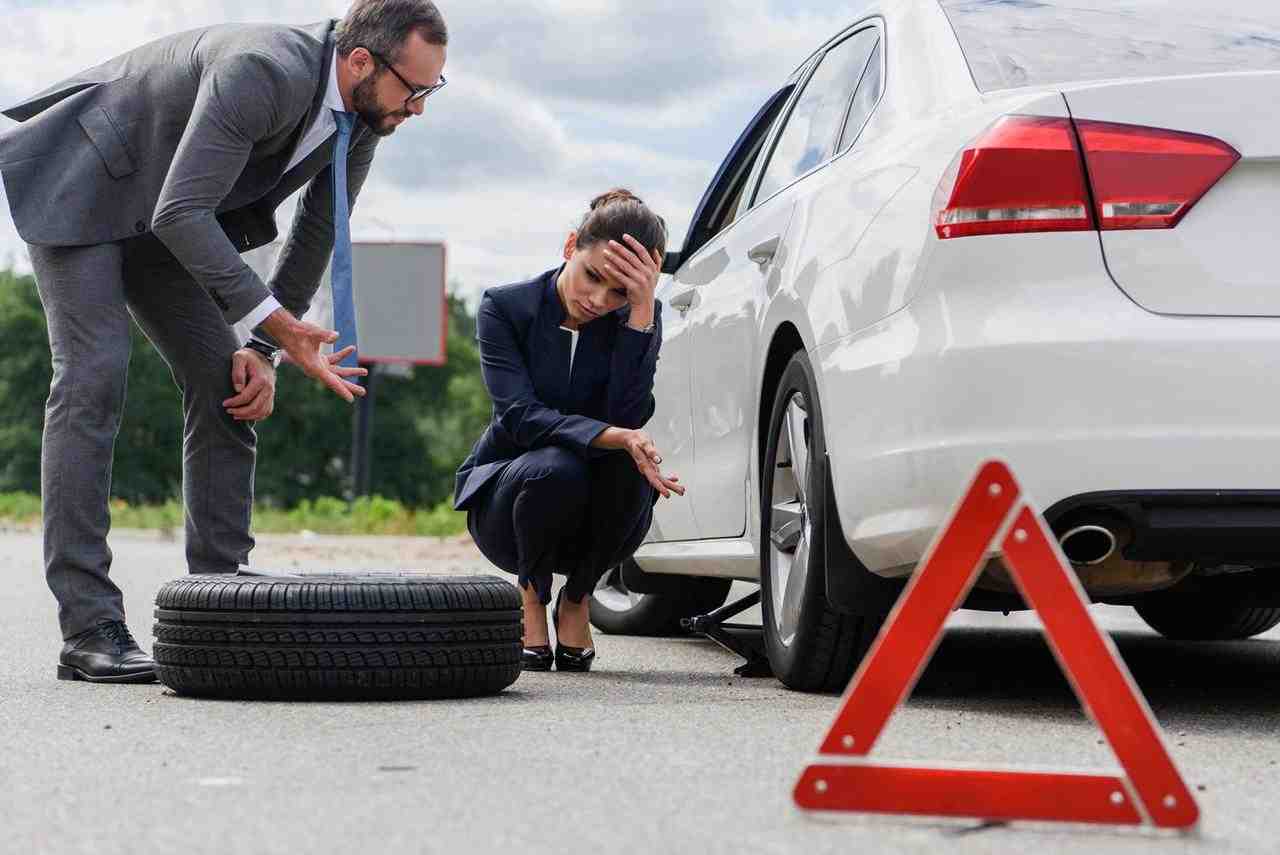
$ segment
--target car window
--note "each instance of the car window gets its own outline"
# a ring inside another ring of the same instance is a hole
[[[785,101],[776,113],[766,132],[761,136],[756,154],[740,188],[738,194],[737,204],[731,222],[738,219],[752,207],[755,197],[751,190],[758,187],[760,176],[764,168],[769,143],[777,137],[779,130],[786,120]],[[792,85],[791,90],[795,89],[798,82]]]
[[[762,201],[831,157],[834,151],[853,92],[861,78],[869,57],[879,38],[877,28],[871,27],[857,32],[829,49],[810,78],[792,110],[774,148],[754,198]]]
[[[747,188],[754,186],[754,177],[757,173],[756,166],[762,155],[766,142],[774,136],[774,129],[784,121],[785,114],[782,108],[785,106],[785,99],[778,107],[770,121],[762,127],[749,158],[744,161],[743,167],[726,201],[721,218],[716,225],[713,233],[717,233],[731,225],[744,213],[749,210],[749,206],[745,204]]]
[[[793,81],[773,94],[764,104],[737,140],[717,172],[695,212],[683,253],[687,258],[695,253],[709,239],[736,221],[739,208],[739,202],[760,152],[795,87]]]
[[[1193,0],[1025,0],[998,2],[990,0],[942,0],[942,5],[952,25],[978,87],[983,91],[1089,80],[1280,69],[1280,5],[1273,0],[1233,0],[1224,4]]]
[[[773,126],[781,121],[786,98],[779,101],[768,121],[760,122],[755,132],[755,136],[748,149],[742,152],[739,162],[735,166],[734,177],[717,209],[716,219],[709,225],[708,236],[717,234],[736,221],[742,208],[740,204],[744,189],[748,186],[750,176]]]
[[[882,45],[878,42],[873,50],[862,78],[855,93],[837,150],[840,154],[848,150],[856,141],[883,93]]]

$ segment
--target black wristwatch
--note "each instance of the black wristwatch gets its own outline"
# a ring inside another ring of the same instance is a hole
[[[280,349],[272,347],[264,342],[252,338],[245,343],[244,347],[255,351],[263,356],[270,362],[273,367],[278,367],[282,357],[282,353]]]

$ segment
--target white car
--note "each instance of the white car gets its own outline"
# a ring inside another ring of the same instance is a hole
[[[659,504],[650,538],[630,564],[605,577],[593,603],[593,619],[606,630],[656,632],[724,600],[729,579],[760,581],[769,664],[786,686],[813,691],[843,688],[950,508],[984,459],[1005,458],[1053,528],[1094,600],[1131,605],[1166,637],[1246,638],[1280,623],[1280,535],[1280,6],[1269,0],[1206,4],[1198,0],[884,0],[814,53],[768,100],[733,148],[708,190],[660,288],[666,330],[650,431],[689,495]],[[1025,607],[994,560],[965,605],[998,611]]]

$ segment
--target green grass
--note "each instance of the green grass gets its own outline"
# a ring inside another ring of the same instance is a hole
[[[41,515],[41,508],[39,496],[23,493],[0,493],[0,519],[21,522],[28,522],[39,519]]]
[[[377,496],[351,502],[327,496],[305,502],[295,508],[286,510],[259,505],[254,509],[253,530],[257,533],[293,533],[305,530],[323,534],[370,535],[453,536],[466,531],[466,514],[454,511],[448,501],[433,508],[419,510],[405,507],[398,502]],[[174,500],[160,505],[132,506],[119,498],[111,502],[112,523],[115,527],[175,531],[183,527],[182,505]],[[21,493],[0,493],[0,520],[22,523],[38,522],[41,514],[39,496]]]

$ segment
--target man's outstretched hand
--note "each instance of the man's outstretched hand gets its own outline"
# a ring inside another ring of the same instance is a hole
[[[346,379],[352,377],[362,377],[368,374],[367,368],[342,368],[338,363],[355,350],[352,346],[330,355],[320,352],[323,345],[335,342],[338,338],[338,333],[298,320],[285,309],[281,308],[274,311],[260,326],[285,350],[291,360],[309,376],[318,380],[350,404],[357,395],[362,397],[367,393],[363,387]]]

